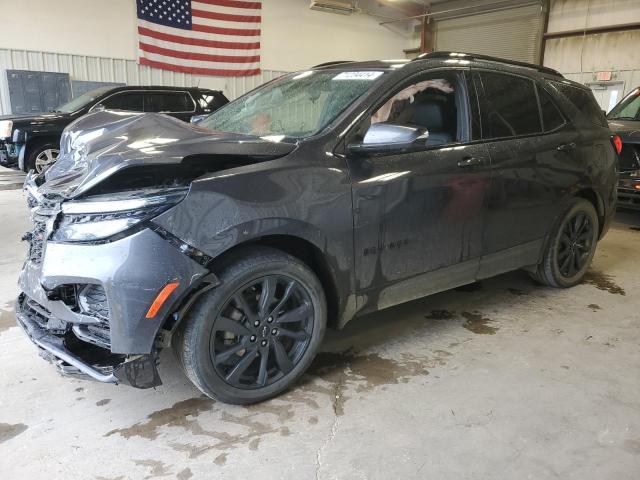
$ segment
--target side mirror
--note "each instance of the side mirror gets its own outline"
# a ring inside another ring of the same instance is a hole
[[[93,111],[91,112],[101,112],[106,110],[106,108],[103,104],[99,103],[95,105],[94,106],[91,110]]]
[[[427,140],[429,135],[427,129],[416,127],[402,125],[382,123],[377,123],[371,125],[361,143],[353,144],[348,145],[347,149],[349,153],[359,155],[377,155],[405,153],[423,150],[426,146]]]
[[[207,114],[203,115],[196,115],[191,117],[190,119],[190,123],[194,124],[198,124],[199,123],[209,115]]]

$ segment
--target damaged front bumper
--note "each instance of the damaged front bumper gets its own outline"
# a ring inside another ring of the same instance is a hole
[[[106,352],[93,352],[93,363],[83,359],[82,355],[73,351],[66,345],[64,336],[54,335],[41,326],[37,318],[38,314],[27,305],[28,300],[25,295],[21,294],[16,303],[16,317],[18,322],[32,342],[38,346],[42,357],[56,366],[61,374],[89,378],[100,382],[117,384],[122,383],[138,388],[149,388],[157,386],[162,383],[157,371],[157,362],[154,355],[118,356],[106,355]]]
[[[161,384],[156,368],[158,347],[156,340],[165,320],[209,271],[149,228],[111,242],[92,244],[59,243],[46,240],[48,235],[46,230],[40,233],[36,228],[30,237],[29,255],[21,273],[19,282],[21,291],[16,307],[17,320],[33,343],[39,347],[44,358],[54,363],[62,374],[85,376],[104,383],[123,383],[140,388],[149,388]],[[146,318],[146,313],[156,297],[168,282],[177,280],[179,284],[171,298],[153,318]]]

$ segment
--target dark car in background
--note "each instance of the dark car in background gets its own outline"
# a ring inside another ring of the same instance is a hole
[[[229,102],[221,91],[207,89],[179,87],[131,86],[102,87],[81,95],[58,107],[55,111],[25,115],[16,115],[0,116],[0,164],[9,165],[17,163],[23,171],[35,170],[38,174],[56,162],[60,149],[60,137],[65,127],[82,116],[100,109],[163,113],[188,122],[194,116],[209,114]]]
[[[640,209],[640,87],[637,87],[618,103],[607,116],[611,130],[620,137],[622,143],[619,164],[618,199],[618,206],[623,208]]]
[[[581,282],[591,263],[598,242],[608,230],[615,208],[617,155],[606,120],[591,91],[548,68],[480,56],[437,51],[412,61],[343,62],[282,76],[233,101],[195,125],[157,114],[130,115],[104,111],[86,116],[64,132],[60,160],[42,175],[29,174],[25,182],[34,227],[28,235],[29,253],[21,274],[16,316],[27,335],[64,374],[83,374],[100,381],[146,388],[160,384],[157,368],[159,350],[172,346],[185,373],[202,392],[221,401],[244,404],[260,401],[282,392],[304,373],[317,353],[327,326],[341,327],[357,316],[516,269],[527,269],[541,284],[568,288]]]

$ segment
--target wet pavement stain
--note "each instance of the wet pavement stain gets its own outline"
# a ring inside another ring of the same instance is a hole
[[[102,406],[106,405],[111,402],[111,399],[103,399],[96,402],[96,406]]]
[[[160,427],[167,426],[171,426],[182,427],[188,430],[193,430],[196,424],[195,420],[186,418],[196,416],[202,412],[210,409],[215,402],[209,398],[203,397],[197,397],[178,402],[171,407],[154,412],[148,415],[146,422],[139,422],[130,427],[112,430],[103,435],[106,437],[118,434],[127,439],[137,436],[151,440],[155,440],[160,435]]]
[[[624,444],[624,449],[631,453],[633,453],[637,455],[640,455],[640,438],[638,439],[630,439],[625,441]]]
[[[462,315],[466,320],[463,325],[464,328],[476,334],[485,334],[494,335],[499,329],[499,327],[494,327],[487,324],[493,322],[491,319],[483,317],[481,314],[474,312],[462,312]]]
[[[253,451],[255,451],[258,449],[260,442],[260,438],[255,438],[249,442],[249,449]]]
[[[139,466],[143,466],[149,468],[149,474],[146,479],[157,477],[166,476],[170,475],[171,467],[160,461],[151,459],[144,459],[140,460],[134,460],[134,463]]]
[[[428,315],[424,315],[426,319],[439,320],[448,320],[452,319],[456,317],[456,313],[452,311],[444,310],[431,310],[431,311]]]
[[[612,294],[616,294],[624,296],[626,295],[626,291],[621,287],[614,282],[612,276],[596,271],[589,271],[584,277],[583,282],[594,286],[600,290],[607,291]]]
[[[417,357],[405,355],[401,361],[382,357],[377,354],[356,354],[350,351],[344,352],[322,352],[316,357],[306,376],[319,378],[334,384],[330,389],[316,384],[301,387],[326,394],[333,398],[332,404],[334,412],[337,416],[343,415],[345,403],[349,398],[346,394],[353,386],[356,393],[367,393],[377,387],[402,383],[406,383],[412,378],[418,376],[425,376],[429,374],[428,368],[444,365],[444,358],[452,354],[442,351],[436,351],[434,357]]]
[[[9,329],[9,328],[17,326],[14,310],[12,309],[0,309],[0,333],[4,331]]]
[[[590,304],[589,303],[588,308],[595,312],[596,311],[601,310],[601,307],[599,305],[595,304]]]
[[[129,427],[114,429],[103,435],[107,437],[117,434],[126,439],[138,437],[150,440],[156,440],[168,426],[181,428],[194,437],[184,441],[172,442],[168,445],[176,451],[186,453],[189,458],[197,458],[209,452],[218,451],[217,458],[231,450],[246,444],[252,450],[258,449],[261,441],[266,435],[278,434],[282,436],[291,435],[290,424],[301,405],[306,412],[320,409],[319,399],[329,397],[334,415],[339,416],[344,414],[345,404],[351,394],[368,392],[377,387],[408,382],[412,377],[429,375],[428,369],[445,364],[451,354],[444,350],[435,350],[431,356],[404,355],[399,360],[383,357],[375,353],[357,354],[353,351],[337,352],[320,352],[305,375],[290,391],[270,401],[243,407],[231,407],[220,405],[204,396],[181,401],[168,408],[151,413],[143,420]],[[307,420],[309,425],[318,424],[318,416],[313,416]],[[214,424],[215,430],[207,428]]]
[[[29,427],[26,425],[21,423],[15,424],[0,423],[0,443],[7,441],[19,435],[25,431]]]
[[[193,474],[190,468],[185,468],[177,474],[177,480],[188,480],[193,477]]]

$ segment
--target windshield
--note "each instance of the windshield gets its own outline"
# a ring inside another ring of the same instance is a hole
[[[68,102],[61,105],[57,107],[55,111],[65,113],[71,113],[76,111],[82,108],[92,102],[97,98],[103,95],[114,87],[101,87],[74,98]]]
[[[197,125],[219,131],[265,137],[274,136],[281,140],[305,138],[319,132],[333,120],[355,100],[368,90],[385,72],[381,71],[308,71],[300,73],[286,75],[228,104],[215,112]]]
[[[637,88],[628,95],[628,96],[612,109],[608,116],[608,119],[631,120],[640,120],[640,88]]]

